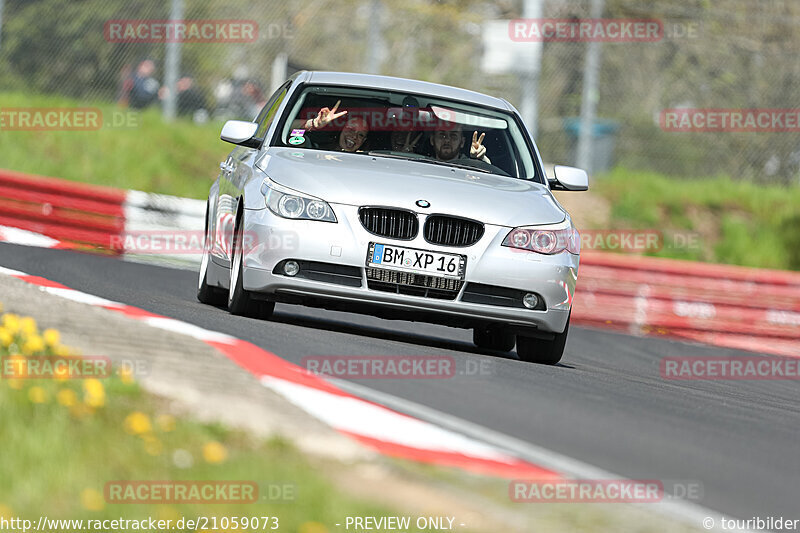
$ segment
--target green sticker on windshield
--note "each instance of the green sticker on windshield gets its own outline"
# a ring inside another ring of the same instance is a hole
[[[293,136],[288,139],[288,143],[293,145],[297,145],[302,144],[305,142],[305,138],[302,136]]]

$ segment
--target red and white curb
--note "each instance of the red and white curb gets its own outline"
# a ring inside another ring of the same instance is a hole
[[[338,431],[386,455],[437,465],[455,467],[477,473],[507,478],[561,479],[560,475],[551,470],[517,458],[498,447],[390,409],[348,393],[330,382],[253,344],[219,332],[210,331],[182,321],[161,316],[127,305],[78,291],[48,279],[1,267],[0,274],[11,276],[37,286],[49,294],[116,312],[154,327],[193,337],[206,343],[260,379],[261,383]]]
[[[0,242],[36,247],[47,248],[72,249],[76,247],[70,243],[60,241],[39,233],[13,227],[0,225]]]

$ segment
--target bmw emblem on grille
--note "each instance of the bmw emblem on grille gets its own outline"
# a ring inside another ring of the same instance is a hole
[[[429,202],[425,200],[417,200],[416,203],[417,206],[421,208],[426,208],[430,207],[430,202]]]

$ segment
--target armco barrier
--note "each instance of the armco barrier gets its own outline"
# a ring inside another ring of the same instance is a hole
[[[181,230],[202,232],[205,212],[205,202],[197,200],[78,183],[59,179],[36,176],[0,169],[0,226],[18,228],[46,236],[59,242],[55,247],[87,248],[104,250],[116,254],[122,254],[141,261],[156,259],[152,254],[140,254],[125,248],[127,241],[119,237],[127,233],[169,231]],[[199,250],[191,250],[186,254],[177,254],[156,258],[159,262],[187,266],[199,263]]]
[[[657,335],[758,352],[800,357],[800,273],[597,252],[583,252],[572,316],[573,324],[615,330],[636,335]],[[202,231],[206,202],[168,196],[100,187],[0,170],[0,225],[20,228],[45,235],[56,240],[109,248],[113,237],[128,233],[155,231]],[[156,260],[186,267],[199,264],[201,254],[194,252],[183,255],[156,256],[123,249],[123,245],[111,251],[138,260]]]
[[[661,335],[728,347],[795,357],[800,357],[800,273],[605,253],[585,252],[582,256],[572,316],[572,323],[622,331],[637,335]]]
[[[0,225],[15,227],[45,235],[58,240],[110,249],[110,236],[118,234],[124,230],[125,220],[123,207],[126,197],[126,191],[110,188],[93,186],[62,180],[28,175],[6,170],[0,170]]]

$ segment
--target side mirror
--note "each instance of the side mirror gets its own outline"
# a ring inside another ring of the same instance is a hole
[[[258,128],[258,124],[251,122],[233,120],[229,120],[224,125],[220,135],[221,140],[235,144],[251,148],[258,148],[263,140],[253,138]]]
[[[576,191],[587,191],[589,184],[588,175],[584,170],[574,167],[559,165],[554,165],[554,178],[548,179],[551,189],[555,190]]]

